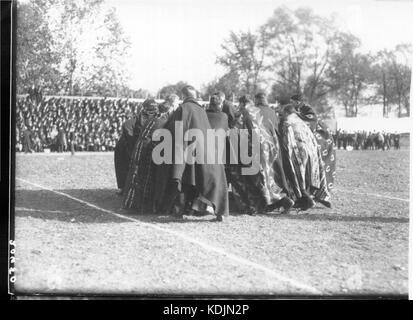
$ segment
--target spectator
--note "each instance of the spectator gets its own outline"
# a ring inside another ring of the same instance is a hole
[[[24,126],[23,129],[23,136],[22,140],[23,150],[25,153],[31,153],[33,152],[32,147],[32,133],[29,126]]]
[[[57,138],[57,145],[58,151],[59,153],[63,152],[67,150],[67,141],[66,134],[62,125],[59,128]]]
[[[17,99],[16,118],[17,125],[20,129],[24,123],[32,126],[32,132],[37,133],[41,142],[43,148],[49,148],[53,151],[58,151],[57,127],[61,128],[67,135],[72,126],[77,139],[72,140],[67,136],[69,142],[75,141],[74,150],[108,150],[113,149],[118,139],[122,124],[132,113],[140,109],[140,103],[126,100],[98,99],[80,99],[46,98],[42,97],[39,90],[34,87],[30,89],[30,95],[25,98],[21,98]],[[21,143],[20,131],[19,136],[16,140],[16,146],[18,151]],[[67,142],[66,147],[73,148]],[[35,103],[37,98],[40,103]],[[91,138],[93,141],[89,143]]]

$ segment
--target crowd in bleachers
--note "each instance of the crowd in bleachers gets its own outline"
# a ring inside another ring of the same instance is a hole
[[[348,132],[344,130],[339,129],[333,136],[337,149],[342,149],[349,150],[347,149],[358,150],[391,150],[389,148],[400,149],[400,133],[396,132],[392,133],[381,131],[378,132],[374,131],[364,131]]]
[[[84,98],[80,99],[64,98],[47,98],[37,95],[29,95],[17,98],[16,107],[16,151],[33,152],[42,152],[48,149],[52,152],[74,151],[110,151],[114,149],[119,137],[122,123],[140,110],[141,103],[124,99],[98,99]]]
[[[31,152],[41,152],[48,151],[52,152],[77,151],[113,151],[120,136],[122,123],[126,120],[137,114],[141,106],[140,102],[125,99],[101,98],[80,98],[76,99],[60,97],[45,97],[39,92],[31,92],[26,96],[17,98],[16,109],[16,151]],[[333,135],[337,149],[371,150],[381,149],[386,150],[400,148],[400,134],[396,133],[359,131],[355,132],[348,132],[339,129]]]

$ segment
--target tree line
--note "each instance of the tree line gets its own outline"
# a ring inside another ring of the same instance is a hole
[[[332,105],[343,105],[347,117],[358,116],[359,106],[365,104],[378,104],[382,106],[383,116],[387,116],[394,105],[397,109],[399,116],[410,115],[410,88],[411,74],[410,59],[412,51],[411,45],[401,44],[390,50],[386,49],[375,53],[365,53],[361,51],[361,41],[355,35],[338,29],[333,18],[321,17],[308,8],[289,9],[285,7],[278,7],[266,22],[255,31],[231,32],[222,44],[222,52],[215,61],[226,69],[226,73],[204,86],[201,91],[204,99],[218,90],[223,91],[228,98],[245,94],[253,95],[259,91],[269,92],[269,102],[274,102],[298,93],[321,114],[327,115],[332,112]],[[104,0],[31,0],[18,3],[16,68],[17,66],[17,92],[23,94],[33,86],[42,88],[44,94],[146,98],[151,94],[145,89],[133,90],[126,85],[129,77],[125,62],[129,54],[130,43],[123,31],[115,9],[105,6]],[[186,83],[181,81],[161,88],[157,94],[157,98],[165,98],[168,94],[178,92]]]
[[[269,100],[273,102],[299,93],[322,114],[329,114],[334,103],[344,106],[346,117],[357,117],[360,104],[381,104],[383,115],[387,117],[391,106],[396,106],[399,116],[410,115],[410,87],[411,75],[410,58],[412,53],[411,46],[406,44],[397,45],[393,50],[384,50],[374,53],[364,53],[360,50],[362,42],[354,34],[342,31],[335,25],[333,17],[329,18],[321,17],[308,8],[289,9],[285,7],[278,7],[267,21],[255,31],[231,32],[222,45],[222,54],[217,57],[217,63],[225,67],[227,73],[205,86],[204,91],[211,94],[217,87],[228,95],[254,94],[262,90],[270,92]]]
[[[44,94],[118,96],[136,94],[124,86],[128,79],[128,75],[124,61],[129,53],[130,43],[123,31],[115,9],[104,6],[104,0],[31,0],[27,2],[17,2],[17,52],[16,57],[17,79],[17,93],[26,93],[32,87],[41,88]]]

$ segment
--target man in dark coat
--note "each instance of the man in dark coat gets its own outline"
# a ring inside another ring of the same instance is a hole
[[[120,190],[117,195],[122,195],[127,175],[135,141],[134,133],[135,127],[137,121],[137,117],[133,117],[125,121],[122,125],[121,136],[115,147],[114,156],[115,170],[117,182],[117,185]]]
[[[73,125],[70,129],[69,134],[69,142],[71,154],[74,155],[75,153],[77,137],[77,134]]]
[[[121,131],[121,137],[116,145],[114,154],[115,162],[115,169],[117,180],[117,184],[120,191],[117,195],[123,195],[123,191],[128,173],[130,161],[131,161],[134,148],[138,138],[148,122],[154,118],[158,113],[158,106],[154,99],[147,99],[143,104],[138,116],[134,116],[123,123]]]
[[[23,151],[26,153],[31,153],[33,152],[32,147],[32,133],[29,126],[24,126],[23,129],[23,137],[22,141],[23,147]]]
[[[224,129],[226,132],[228,129],[228,118],[227,114],[223,112],[223,102],[222,102],[220,97],[216,95],[213,95],[212,97],[211,95],[209,107],[206,111],[209,122],[212,129]]]
[[[221,91],[217,93],[214,95],[218,95],[221,99],[223,101],[222,106],[222,112],[223,112],[227,115],[228,119],[228,126],[231,128],[233,128],[235,124],[236,119],[234,107],[232,103],[232,102],[229,101],[224,98],[226,98],[224,93]]]
[[[223,221],[223,217],[228,215],[229,210],[227,181],[223,164],[207,164],[207,151],[206,144],[207,130],[211,129],[206,112],[196,101],[196,90],[191,86],[185,86],[182,91],[184,101],[171,117],[165,128],[169,129],[172,135],[173,147],[173,164],[167,166],[167,174],[168,178],[161,198],[165,200],[162,206],[161,213],[169,213],[172,209],[177,216],[181,217],[192,205],[193,200],[198,196],[200,196],[211,203],[214,209],[218,221]],[[196,151],[204,154],[203,163],[196,159],[194,163],[190,164],[184,158],[182,162],[178,160],[179,154],[175,154],[174,151],[180,148],[183,150],[196,143]],[[200,130],[204,137],[204,145],[194,140],[189,144],[179,132],[175,131],[175,125],[182,124],[183,134],[187,133],[189,129],[196,129]]]
[[[67,143],[66,134],[63,128],[63,126],[59,126],[58,132],[57,139],[58,152],[60,153],[66,151],[67,147]]]
[[[394,149],[399,150],[400,148],[400,135],[399,133],[395,133],[394,136]]]

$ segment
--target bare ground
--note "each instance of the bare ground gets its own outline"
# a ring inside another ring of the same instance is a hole
[[[116,187],[113,165],[113,154],[18,155],[16,160],[15,229],[16,251],[16,290],[22,292],[59,293],[208,294],[340,294],[408,294],[409,162],[409,149],[396,151],[338,151],[338,176],[332,210],[318,206],[308,213],[292,213],[288,215],[268,214],[253,217],[234,213],[226,223],[211,222],[212,216],[197,218],[187,216],[184,221],[150,215],[138,216],[121,209],[121,199],[115,195]],[[65,194],[85,201],[97,208],[66,197]],[[26,182],[31,182],[62,193],[58,194]]]

